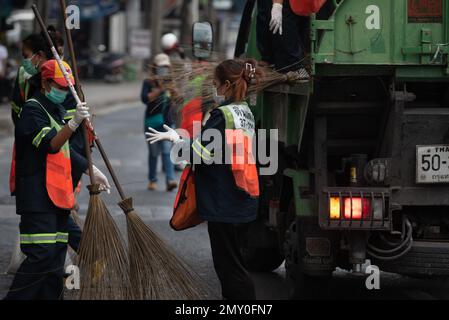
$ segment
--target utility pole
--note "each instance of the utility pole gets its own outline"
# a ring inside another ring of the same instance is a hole
[[[48,0],[38,0],[36,4],[39,11],[42,16],[43,20],[46,21],[48,20],[48,13],[49,9]],[[40,32],[41,30],[39,23],[38,24],[37,19],[35,19],[34,28],[35,32]]]
[[[151,0],[151,33],[152,37],[151,46],[151,54],[153,57],[161,51],[161,45],[160,43],[162,35],[162,23],[163,15],[162,4],[161,0]]]
[[[182,22],[181,23],[181,37],[180,41],[181,45],[188,46],[192,41],[192,27],[193,23],[199,20],[199,0],[184,0],[181,11]]]
[[[151,5],[152,7],[151,1],[145,1],[143,2],[144,16],[144,25],[143,27],[148,30],[151,29],[151,23],[152,19],[151,12]]]
[[[218,26],[216,22],[216,12],[214,8],[214,3],[213,5],[214,0],[208,0],[207,3],[208,3],[207,8],[207,20],[211,23],[214,33],[214,46],[212,47],[216,48],[216,44],[218,43],[217,38],[219,35],[216,31],[218,30]]]

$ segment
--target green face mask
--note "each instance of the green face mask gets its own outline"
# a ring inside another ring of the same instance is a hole
[[[69,92],[55,88],[52,88],[50,92],[46,92],[46,97],[52,102],[56,104],[62,104],[65,100]]]
[[[32,60],[32,58],[35,56],[33,55],[32,57],[28,59],[24,59],[22,62],[22,65],[25,71],[26,72],[32,76],[36,75],[38,72],[37,68],[33,65]]]

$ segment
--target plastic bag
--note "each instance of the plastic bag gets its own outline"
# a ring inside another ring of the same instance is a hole
[[[290,6],[292,10],[296,15],[303,16],[308,16],[312,14],[317,13],[325,3],[327,1],[325,0],[290,0]]]

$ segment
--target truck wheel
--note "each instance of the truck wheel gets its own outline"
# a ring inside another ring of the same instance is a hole
[[[299,247],[301,232],[298,230],[296,222],[293,222],[286,234],[286,239],[284,247],[285,253],[285,263],[287,278],[291,284],[290,299],[327,299],[330,295],[330,286],[332,277],[332,273],[330,273],[318,276],[312,276],[305,273],[303,269],[303,262],[302,262],[304,254]]]
[[[270,272],[275,270],[283,263],[284,259],[283,252],[279,247],[276,233],[268,228],[263,221],[255,221],[248,226],[245,230],[240,232],[239,237],[240,251],[246,267],[249,271],[260,272]]]
[[[249,271],[258,272],[270,272],[276,270],[281,265],[284,260],[284,258],[281,254],[277,248],[242,248],[241,251],[244,260]]]

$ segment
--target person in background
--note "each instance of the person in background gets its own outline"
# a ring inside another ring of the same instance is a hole
[[[221,283],[223,298],[229,300],[252,300],[256,298],[254,283],[246,269],[239,247],[238,238],[248,225],[257,218],[259,191],[259,181],[255,161],[249,161],[253,156],[251,149],[252,142],[255,136],[255,124],[254,117],[246,101],[248,90],[253,82],[258,82],[264,73],[255,60],[227,60],[218,65],[214,73],[214,92],[215,108],[203,119],[205,123],[198,138],[191,140],[180,137],[178,133],[168,126],[164,126],[164,133],[149,127],[148,140],[152,145],[162,141],[170,141],[183,148],[189,145],[190,155],[190,163],[194,163],[194,177],[196,196],[196,205],[199,218],[208,222],[208,228],[215,270]],[[236,135],[243,139],[244,153],[232,156],[231,163],[227,162],[225,150],[237,150],[240,138],[235,139]],[[201,137],[210,129],[220,132],[222,141],[202,141]],[[236,160],[242,158],[247,160],[240,162]]]
[[[0,103],[6,101],[4,100],[9,98],[9,93],[7,89],[8,88],[7,79],[7,68],[9,53],[8,55],[8,50],[6,46],[0,43]]]
[[[149,78],[144,80],[141,93],[141,100],[146,105],[145,118],[145,133],[148,127],[156,128],[161,130],[164,124],[174,125],[171,112],[171,98],[176,95],[173,89],[168,86],[167,78],[169,78],[171,65],[170,59],[166,54],[162,53],[155,56],[154,63],[150,68]],[[157,189],[157,167],[159,154],[162,154],[163,167],[166,175],[166,183],[167,191],[172,191],[178,187],[175,177],[174,166],[170,158],[171,143],[168,141],[163,141],[149,146],[149,154],[148,158],[149,172],[149,181],[148,190],[153,191]]]
[[[186,59],[185,53],[183,49],[179,46],[179,42],[177,37],[176,35],[172,33],[168,33],[168,34],[163,35],[161,39],[161,45],[163,52],[169,56],[172,61],[172,63],[177,63],[178,61],[182,61]]]
[[[260,53],[262,61],[274,66],[276,70],[283,73],[294,72],[298,72],[298,79],[304,80],[309,79],[309,74],[303,66],[302,60],[304,59],[303,43],[301,34],[306,29],[307,18],[296,15],[292,10],[290,6],[290,0],[257,0],[257,6],[258,10],[257,19],[257,46]]]

